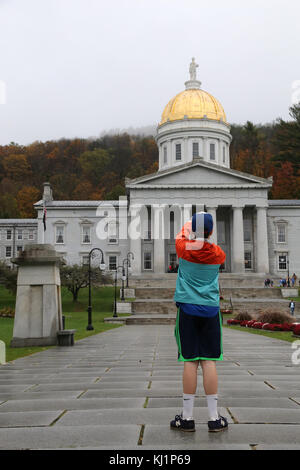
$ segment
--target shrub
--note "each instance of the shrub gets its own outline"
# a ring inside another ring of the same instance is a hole
[[[15,310],[9,307],[5,307],[0,310],[0,317],[5,318],[14,318],[15,314]]]
[[[242,321],[249,321],[253,320],[253,318],[249,313],[245,312],[241,312],[235,316],[235,320]]]
[[[268,309],[261,313],[257,316],[257,320],[258,322],[275,324],[292,323],[293,323],[294,319],[292,316],[286,313],[278,311],[274,311],[270,309]]]

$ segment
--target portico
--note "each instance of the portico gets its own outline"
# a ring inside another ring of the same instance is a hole
[[[191,162],[172,169],[162,171],[133,180],[127,180],[127,187],[131,207],[136,214],[136,207],[144,208],[139,213],[141,228],[140,240],[134,240],[132,243],[140,254],[137,272],[167,273],[169,264],[176,263],[175,236],[186,221],[191,219],[193,213],[205,210],[213,215],[215,229],[211,242],[220,244],[228,256],[223,271],[237,274],[246,272],[269,273],[269,267],[267,228],[267,219],[266,215],[268,191],[272,184],[270,180],[256,177],[226,168],[216,166],[196,158]]]

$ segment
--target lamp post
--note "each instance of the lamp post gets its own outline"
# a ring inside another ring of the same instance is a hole
[[[94,255],[95,251],[99,251],[101,254],[100,270],[105,270],[104,256],[103,251],[99,248],[93,248],[89,253],[89,264],[88,275],[89,295],[89,303],[87,311],[88,313],[88,324],[86,328],[87,331],[94,330],[94,329],[92,325],[92,311],[91,290],[91,259]]]
[[[125,274],[125,270],[124,265],[122,266],[117,266],[115,272],[115,280],[114,285],[115,283],[114,296],[114,310],[113,317],[117,317],[117,279],[118,270],[121,269],[122,269],[122,285],[126,278]],[[122,295],[124,296],[124,291]]]
[[[290,287],[290,277],[289,262],[289,254],[287,254],[287,260],[288,274],[288,278],[287,285],[289,289]]]
[[[130,287],[129,286],[129,278],[128,274],[129,270],[130,256],[132,257],[132,260],[134,260],[134,254],[132,252],[128,252],[127,255],[126,259],[128,260],[127,264],[126,279],[126,288]]]

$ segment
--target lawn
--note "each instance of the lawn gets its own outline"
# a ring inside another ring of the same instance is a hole
[[[260,335],[269,337],[275,339],[284,340],[282,341],[292,342],[296,340],[296,338],[292,336],[292,332],[285,332],[277,331],[271,332],[271,331],[255,329],[251,328],[236,326],[231,326],[224,324],[223,327],[228,328],[240,331],[247,333]]]
[[[88,320],[87,316],[88,296],[88,289],[80,289],[78,300],[75,304],[72,299],[72,295],[64,287],[62,290],[62,302],[63,314],[65,317],[65,329],[76,329],[75,337],[75,341],[122,325],[116,324],[104,323],[104,318],[112,316],[114,296],[114,287],[104,287],[96,288],[92,288],[92,305],[93,309],[92,316],[92,323],[95,330],[89,331],[86,330]],[[10,343],[13,333],[13,318],[0,318],[0,340],[4,341],[6,345],[6,361],[9,362],[19,357],[23,357],[48,348],[48,347],[11,348]],[[0,285],[0,309],[4,307],[15,307],[15,297]],[[120,314],[117,316],[125,316]]]

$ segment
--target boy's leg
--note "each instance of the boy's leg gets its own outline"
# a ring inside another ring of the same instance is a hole
[[[218,395],[218,379],[215,361],[210,361],[204,360],[200,362],[202,368],[203,376],[203,383],[205,394],[206,394],[209,417],[210,420],[217,420],[219,416],[217,411]]]
[[[184,363],[183,382],[183,414],[182,412],[183,419],[192,419],[193,417],[194,400],[196,392],[197,386],[197,372],[199,364],[199,361],[193,361]]]
[[[197,372],[199,364],[199,361],[193,361],[189,362],[185,362],[184,364],[183,381],[183,393],[188,394],[194,394],[196,393],[197,385]]]

